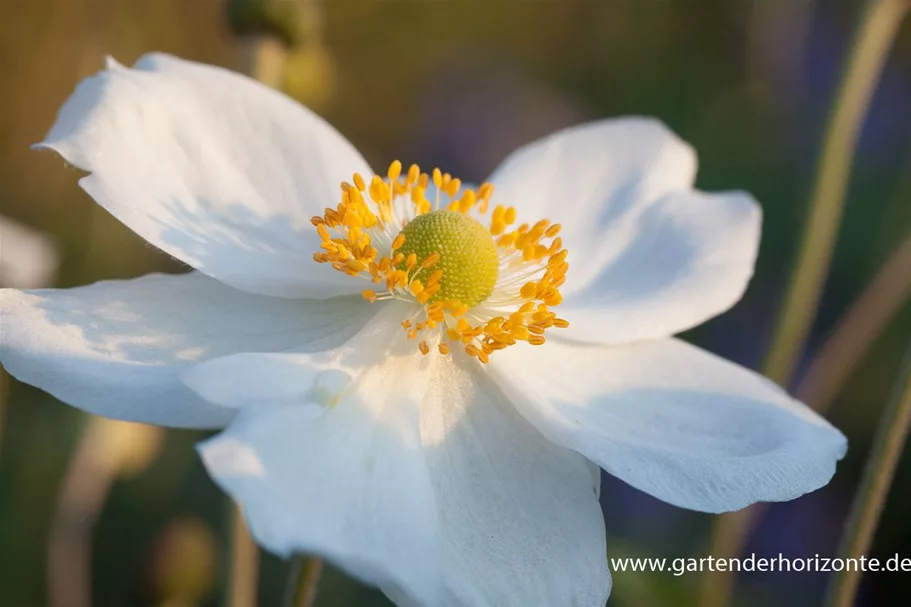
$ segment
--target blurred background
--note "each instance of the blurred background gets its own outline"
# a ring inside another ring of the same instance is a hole
[[[512,149],[557,128],[593,118],[630,114],[654,114],[697,148],[700,189],[747,189],[764,204],[765,226],[756,277],[741,304],[685,337],[714,352],[755,368],[763,358],[798,241],[828,112],[863,1],[859,0],[378,1],[325,0],[304,33],[296,32],[281,86],[326,117],[378,168],[395,159],[440,167],[468,181],[480,181]],[[111,447],[109,493],[103,503],[79,502],[81,488],[63,485],[88,423],[86,415],[4,375],[0,409],[0,606],[45,606],[49,538],[63,523],[54,515],[63,491],[73,493],[95,528],[89,559],[94,605],[219,605],[225,600],[231,507],[205,473],[192,447],[206,434],[188,431],[149,432],[140,427]],[[26,273],[0,272],[6,286],[67,286],[185,268],[147,244],[99,208],[76,186],[77,173],[53,154],[29,152],[29,145],[41,140],[77,81],[100,69],[107,54],[128,65],[150,49],[243,70],[249,59],[242,40],[231,30],[223,0],[0,0],[0,215],[4,216],[3,265],[18,255],[35,268]],[[832,270],[801,368],[805,369],[835,324],[911,229],[911,26],[905,25],[886,66],[858,146]],[[852,445],[831,485],[798,501],[771,506],[746,549],[760,556],[832,556],[877,423],[911,334],[911,305],[905,304],[851,375],[829,413]],[[606,476],[602,492],[611,556],[706,556],[713,517],[672,508]],[[823,573],[744,573],[735,598],[743,606],[820,604],[827,579]],[[698,605],[698,577],[655,573],[616,573],[611,606]],[[911,556],[911,453],[900,465],[871,557]],[[388,605],[383,596],[330,569],[325,573],[317,605]],[[909,573],[870,573],[863,578],[858,605],[897,605],[911,597]],[[288,563],[263,554],[258,604],[275,605],[282,594]],[[57,546],[64,565],[79,555]]]

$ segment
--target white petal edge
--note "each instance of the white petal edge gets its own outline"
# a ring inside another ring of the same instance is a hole
[[[643,117],[625,117],[597,121],[564,129],[521,148],[505,159],[488,180],[496,187],[492,203],[517,207],[518,223],[532,223],[545,219],[563,225],[562,236],[568,251],[571,270],[563,290],[565,295],[584,287],[607,260],[624,246],[624,233],[639,214],[660,197],[670,192],[691,189],[695,178],[697,163],[694,150],[657,119]]]
[[[407,340],[399,322],[413,315],[415,306],[397,301],[370,303],[361,301],[373,313],[369,321],[353,326],[344,342],[337,342],[334,347],[317,350],[310,348],[289,348],[271,353],[247,351],[211,359],[185,368],[180,376],[185,385],[209,402],[225,407],[236,409],[261,407],[306,406],[318,410],[335,402],[338,395],[371,367],[389,358],[412,358],[417,349],[415,343]]]
[[[199,361],[238,352],[332,348],[345,341],[376,311],[357,296],[330,300],[287,300],[258,296],[238,291],[196,272],[183,275],[152,274],[131,280],[106,281],[87,286],[63,290],[0,290],[0,363],[18,380],[37,386],[65,402],[94,414],[118,419],[179,427],[221,427],[233,418],[235,412],[198,398],[179,381],[179,373]]]
[[[421,436],[436,495],[443,551],[444,592],[438,605],[445,607],[524,607],[528,605],[572,605],[580,607],[603,607],[610,592],[611,580],[606,559],[604,522],[597,496],[601,480],[584,457],[550,443],[515,411],[502,393],[475,361],[458,354],[439,359],[421,408]]]
[[[426,387],[429,360],[413,349],[408,356],[390,357],[367,369],[360,369],[357,384],[333,405],[283,400],[273,406],[245,407],[227,430],[200,446],[200,453],[212,478],[242,506],[254,537],[266,548],[283,556],[302,553],[320,554],[363,581],[380,586],[400,605],[439,605],[440,565],[435,499],[420,442],[419,404]],[[313,374],[312,365],[327,359],[296,357],[301,375]]]
[[[229,71],[156,53],[143,56],[131,70],[109,59],[108,68],[82,82],[60,110],[55,124],[40,147],[54,150],[71,164],[90,173],[79,184],[102,206],[147,241],[205,273],[238,289],[271,296],[319,298],[358,292],[357,281],[312,260],[320,241],[308,219],[338,201],[340,180],[350,180],[353,172],[371,173],[368,165],[354,148],[324,120],[292,100],[251,79]]]
[[[613,246],[622,244],[602,266],[586,287],[567,296],[557,311],[571,323],[569,329],[558,331],[557,338],[587,342],[616,344],[670,336],[696,326],[728,309],[740,300],[752,277],[761,236],[761,208],[750,195],[744,192],[707,193],[698,191],[680,191],[665,195],[628,224],[622,234],[616,229],[612,234]],[[575,271],[571,263],[568,280]]]
[[[508,348],[490,362],[493,375],[525,417],[553,442],[579,452],[628,484],[677,506],[707,512],[733,511],[758,501],[786,501],[827,485],[847,447],[843,434],[765,378],[679,340],[664,339],[618,347],[576,346],[552,342],[530,353],[528,348]]]

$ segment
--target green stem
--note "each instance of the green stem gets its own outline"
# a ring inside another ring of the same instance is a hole
[[[790,383],[797,359],[802,352],[817,309],[823,283],[828,273],[838,229],[843,213],[845,194],[858,137],[883,67],[909,4],[908,0],[868,0],[831,114],[809,206],[809,217],[795,266],[764,368],[764,373],[771,379],[783,385]]]
[[[324,567],[324,561],[317,556],[306,558],[298,555],[293,561],[290,568],[289,579],[284,598],[282,603],[283,607],[314,607]]]
[[[229,584],[227,600],[227,607],[254,607],[257,603],[257,595],[259,560],[259,551],[248,530],[240,507],[232,504],[231,509],[230,555]]]
[[[911,299],[911,242],[910,233],[880,269],[874,278],[838,322],[831,335],[821,347],[795,389],[795,396],[821,414],[825,414],[847,380],[877,339],[886,329],[894,318]]]
[[[798,358],[802,352],[818,307],[824,281],[828,273],[844,206],[845,194],[858,137],[885,62],[911,0],[870,0],[866,5],[831,112],[809,205],[809,215],[803,237],[763,370],[765,375],[783,386],[790,383]],[[720,517],[712,536],[710,553],[717,558],[735,557],[740,554],[755,522],[753,508]],[[735,578],[732,572],[708,575],[703,579],[699,605],[705,607],[722,607],[731,603]]]
[[[862,482],[855,499],[839,552],[839,557],[858,559],[866,554],[871,546],[892,481],[911,427],[911,347],[909,347],[902,375],[896,385],[892,399],[879,424],[871,453],[867,462]],[[862,572],[855,567],[836,574],[832,579],[825,604],[828,607],[849,607],[853,604]]]

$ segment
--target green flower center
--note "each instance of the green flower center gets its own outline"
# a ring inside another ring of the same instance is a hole
[[[409,222],[402,231],[405,241],[398,251],[407,257],[413,253],[419,263],[435,253],[439,254],[439,261],[430,269],[423,269],[417,277],[425,281],[433,270],[442,270],[440,289],[428,302],[455,300],[469,307],[473,307],[486,299],[494,289],[498,275],[499,259],[495,243],[489,230],[476,220],[463,213],[439,210],[419,215]]]

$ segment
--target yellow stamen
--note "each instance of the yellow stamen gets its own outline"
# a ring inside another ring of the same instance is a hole
[[[394,160],[390,165],[388,169],[387,176],[389,180],[394,181],[398,179],[401,174],[402,168],[402,164],[399,160]]]
[[[412,163],[403,177],[403,164],[396,160],[390,164],[384,177],[353,174],[351,181],[340,184],[340,203],[310,219],[320,238],[320,250],[313,254],[314,262],[327,263],[344,274],[366,278],[380,290],[362,290],[362,298],[371,303],[389,299],[403,299],[423,306],[423,318],[414,324],[409,319],[400,323],[408,338],[416,340],[421,333],[430,332],[440,354],[450,354],[453,343],[484,364],[494,352],[522,342],[542,346],[547,330],[569,327],[569,323],[549,309],[562,301],[561,291],[569,266],[560,233],[562,227],[545,219],[512,227],[517,218],[516,207],[496,205],[484,226],[472,217],[487,215],[494,189],[488,182],[475,189],[463,189],[461,180],[437,169],[425,174]],[[516,306],[496,317],[483,304],[494,291],[502,267],[506,273],[503,291],[496,291],[497,306]],[[432,181],[436,188],[436,206],[427,199],[426,191]],[[427,339],[419,340],[418,347],[424,355],[431,351]],[[403,216],[403,204],[411,206]]]

